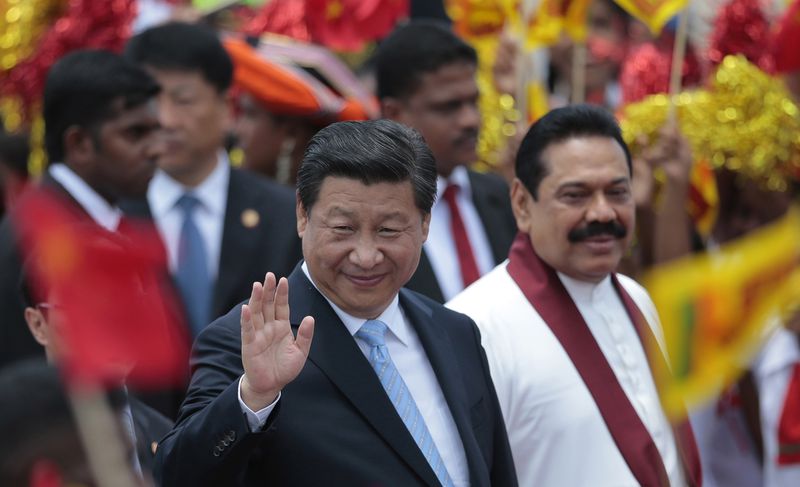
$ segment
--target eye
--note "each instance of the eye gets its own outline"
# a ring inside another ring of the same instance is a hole
[[[378,229],[378,231],[379,235],[389,237],[397,235],[400,233],[399,229],[384,227]]]
[[[627,198],[629,194],[629,191],[627,187],[616,187],[607,191],[607,195],[612,198],[620,200],[623,200]]]
[[[352,226],[346,225],[336,225],[332,227],[332,229],[336,234],[345,235],[353,233],[354,230]]]

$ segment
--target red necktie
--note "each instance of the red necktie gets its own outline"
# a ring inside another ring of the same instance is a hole
[[[792,376],[788,386],[781,416],[778,431],[779,450],[778,461],[779,465],[797,464],[800,463],[800,362],[794,365]]]
[[[457,252],[464,287],[466,287],[479,278],[480,275],[464,223],[459,210],[456,199],[457,193],[460,189],[458,185],[449,184],[443,194],[443,198],[449,206],[451,217],[451,229]]]

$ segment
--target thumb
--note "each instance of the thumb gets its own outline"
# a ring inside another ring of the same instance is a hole
[[[315,321],[313,317],[307,315],[303,320],[298,330],[295,342],[297,346],[304,354],[307,358],[309,354],[311,343],[313,338]]]

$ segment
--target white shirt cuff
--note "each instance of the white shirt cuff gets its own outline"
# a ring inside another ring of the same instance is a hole
[[[280,399],[281,395],[280,391],[275,401],[270,404],[261,410],[254,412],[244,403],[241,393],[241,382],[244,376],[240,377],[237,393],[239,403],[242,411],[245,415],[251,431],[254,432],[260,430],[264,425]]]

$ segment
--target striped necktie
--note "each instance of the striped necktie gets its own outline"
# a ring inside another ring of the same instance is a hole
[[[355,335],[370,346],[369,361],[375,371],[389,398],[443,487],[449,487],[454,485],[448,473],[432,437],[416,404],[408,388],[399,373],[389,354],[385,341],[386,324],[378,320],[367,320]]]

